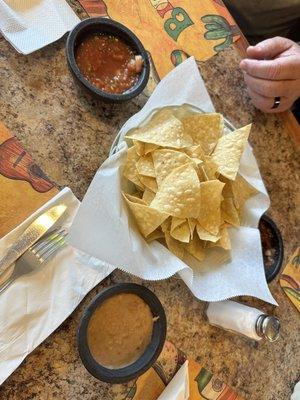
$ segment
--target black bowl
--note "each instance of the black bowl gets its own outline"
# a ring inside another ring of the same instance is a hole
[[[274,222],[268,215],[264,214],[261,218],[259,222],[259,229],[261,234],[262,248],[264,259],[264,263],[266,279],[269,284],[272,281],[280,271],[282,265],[284,253],[284,248],[281,234],[279,230]],[[264,243],[266,244],[268,241],[268,248],[272,248],[272,257],[273,261],[271,263],[266,255],[264,255],[267,248],[264,247]],[[263,239],[262,234],[263,228],[267,234],[265,240]]]
[[[129,381],[137,377],[142,374],[154,364],[161,352],[166,338],[166,318],[164,310],[159,300],[153,292],[143,286],[131,283],[121,283],[108,288],[99,293],[89,305],[84,312],[79,325],[77,339],[78,348],[80,357],[85,367],[93,376],[102,381],[110,383],[121,383]],[[93,358],[90,352],[87,340],[87,328],[91,317],[94,312],[106,299],[120,293],[132,293],[137,295],[143,299],[149,306],[154,317],[159,316],[158,320],[154,323],[152,337],[150,343],[141,357],[132,364],[122,368],[116,369],[110,369],[102,366]]]
[[[130,100],[142,92],[148,82],[150,70],[150,66],[147,52],[140,41],[135,35],[135,34],[123,25],[113,20],[105,18],[90,18],[82,21],[71,31],[68,37],[66,47],[66,55],[69,68],[77,82],[85,89],[96,98],[109,102],[119,103]],[[75,57],[76,48],[82,41],[85,37],[95,33],[101,33],[108,34],[119,37],[123,41],[129,45],[137,55],[141,55],[144,61],[141,73],[137,82],[133,87],[121,94],[114,94],[103,91],[94,86],[87,80],[85,78],[79,69],[76,62]]]

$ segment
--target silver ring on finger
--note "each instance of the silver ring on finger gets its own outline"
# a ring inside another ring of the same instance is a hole
[[[271,109],[275,109],[279,107],[281,101],[281,97],[277,96],[279,97],[274,97],[274,102],[272,107],[271,108]]]

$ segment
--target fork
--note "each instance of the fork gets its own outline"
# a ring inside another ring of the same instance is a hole
[[[68,232],[65,228],[61,228],[53,231],[44,236],[37,242],[26,251],[16,262],[12,273],[9,278],[0,285],[0,293],[4,291],[11,283],[21,276],[25,275],[38,270],[52,258],[58,250],[62,249],[67,243],[65,240]]]

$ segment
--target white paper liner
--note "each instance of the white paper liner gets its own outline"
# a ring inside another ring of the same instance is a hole
[[[70,231],[70,240],[73,246],[112,265],[146,280],[161,280],[171,276],[177,272],[198,299],[208,301],[219,301],[241,295],[253,296],[277,305],[269,290],[265,277],[262,254],[260,236],[257,226],[261,215],[268,209],[270,202],[250,146],[248,145],[242,157],[239,173],[258,190],[259,194],[248,200],[244,208],[243,226],[238,229],[234,228],[228,229],[232,244],[231,257],[221,249],[210,249],[202,264],[189,260],[190,266],[178,259],[163,246],[155,241],[148,245],[138,231],[121,196],[122,175],[121,170],[126,157],[127,145],[123,142],[119,147],[119,151],[107,159],[97,172],[78,211]],[[195,60],[191,57],[168,74],[159,84],[142,110],[127,121],[120,131],[121,138],[131,129],[140,125],[155,109],[165,106],[189,104],[209,112],[215,111],[197,67]]]

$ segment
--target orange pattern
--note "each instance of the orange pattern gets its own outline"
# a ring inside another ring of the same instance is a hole
[[[186,358],[171,342],[166,341],[162,352],[159,358],[152,368],[150,368],[147,372],[137,379],[135,383],[127,394],[124,400],[156,400],[160,395],[181,366],[185,362]],[[188,359],[189,386],[190,392],[189,400],[243,400],[239,395],[230,388],[222,381],[197,363],[192,359]]]
[[[226,47],[239,38],[239,31],[228,11],[218,0],[202,0],[198,2],[194,0],[103,0],[79,0],[90,16],[107,16],[124,24],[138,36],[151,56],[156,72],[161,80],[172,68],[189,56],[193,55],[199,61],[204,61],[210,58],[218,51]],[[213,29],[209,33],[207,29]]]
[[[299,246],[289,260],[281,275],[280,280],[280,284],[282,288],[291,301],[300,313],[300,248]]]
[[[23,221],[55,195],[59,192],[33,161],[31,157],[22,146],[22,145],[9,131],[1,122],[0,125],[0,239]]]

